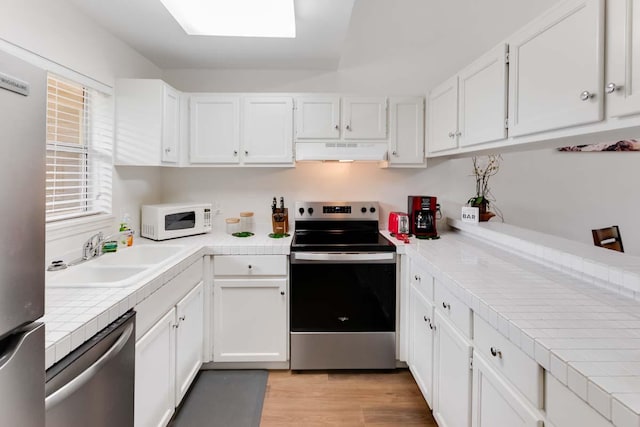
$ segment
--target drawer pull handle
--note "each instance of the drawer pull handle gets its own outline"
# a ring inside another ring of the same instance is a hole
[[[502,352],[498,348],[492,347],[490,349],[491,354],[493,357],[497,357],[502,358]]]
[[[450,311],[451,307],[450,304],[445,302],[443,302],[442,305],[444,309],[449,309]]]

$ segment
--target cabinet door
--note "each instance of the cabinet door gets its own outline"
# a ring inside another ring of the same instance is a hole
[[[409,365],[410,370],[424,397],[430,407],[433,407],[433,326],[434,321],[433,316],[434,307],[421,294],[412,283],[410,289],[410,322]]]
[[[389,159],[389,163],[393,165],[398,164],[425,164],[424,141],[424,99],[421,97],[405,97],[403,98],[390,98],[389,102],[390,106],[390,112],[389,117],[390,125],[389,150],[390,154]]]
[[[242,154],[244,163],[248,164],[259,163],[266,163],[293,164],[293,102],[291,97],[246,97],[243,103],[243,134],[242,138],[243,144]]]
[[[440,427],[469,427],[471,420],[471,371],[470,367],[472,354],[472,347],[468,340],[449,323],[436,308],[435,313],[434,378],[434,403],[433,414]]]
[[[458,110],[458,77],[455,76],[432,90],[429,95],[428,120],[428,152],[433,153],[458,148],[457,134],[458,130],[457,114]]]
[[[295,137],[297,140],[312,139],[338,139],[340,136],[340,98],[337,96],[302,96],[295,99],[296,109],[296,133]]]
[[[387,99],[383,97],[345,97],[343,100],[343,139],[387,139]]]
[[[176,335],[176,398],[175,405],[178,406],[199,370],[202,364],[203,355],[204,319],[204,302],[203,283],[201,282],[176,305],[177,322]]]
[[[472,427],[541,427],[543,423],[541,415],[508,384],[505,379],[489,366],[480,355],[474,352],[473,367]]]
[[[174,411],[175,405],[175,355],[176,351],[175,336],[175,309],[172,308],[164,317],[142,337],[136,342],[135,391],[135,427],[164,427],[170,419]]]
[[[286,279],[231,279],[227,280],[214,280],[214,311],[213,362],[252,362],[287,361],[287,344],[288,340]]]
[[[192,96],[190,103],[190,163],[239,163],[240,104],[239,97],[211,96]]]
[[[604,0],[572,0],[561,4],[530,24],[510,40],[509,95],[509,132],[511,136],[522,135],[600,121],[603,117],[603,87]]]
[[[459,73],[459,94],[458,117],[459,143],[460,147],[464,147],[482,143],[500,140],[507,137],[505,122],[507,117],[507,55],[508,49],[506,44],[502,44],[492,50]]]
[[[606,105],[608,117],[616,117],[640,113],[640,0],[614,0],[606,2],[607,38],[606,61],[607,65],[605,90],[607,94]]]
[[[167,85],[163,86],[163,105],[162,128],[162,161],[169,163],[178,163],[178,153],[180,137],[180,97],[179,92]]]

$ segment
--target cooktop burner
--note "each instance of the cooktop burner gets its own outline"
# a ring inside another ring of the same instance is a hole
[[[394,252],[396,246],[379,233],[378,213],[379,207],[377,202],[296,202],[295,219],[295,230],[292,245],[292,250],[297,251],[348,252]]]

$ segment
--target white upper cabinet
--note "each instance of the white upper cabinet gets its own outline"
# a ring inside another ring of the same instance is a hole
[[[296,128],[295,139],[301,141],[324,140],[384,140],[388,139],[387,130],[387,97],[343,97],[332,95],[307,95],[296,97]]]
[[[507,137],[507,131],[505,122],[507,117],[507,104],[508,72],[507,63],[508,45],[501,44],[458,73],[459,94],[458,117],[458,135],[460,148],[487,142],[500,140]]]
[[[344,139],[358,139],[362,140],[381,139],[387,139],[387,99],[384,97],[345,97],[343,100],[342,122]]]
[[[528,25],[509,40],[510,52],[509,81],[509,132],[512,137],[599,121],[603,119],[604,23],[604,0],[574,0],[564,2]]]
[[[163,100],[162,143],[162,162],[169,163],[177,163],[179,158],[180,130],[180,93],[168,85],[164,85],[163,90]]]
[[[242,113],[243,121],[242,146],[242,156],[244,164],[276,163],[293,164],[293,102],[291,97],[246,97],[243,101],[243,109]]]
[[[606,78],[605,83],[607,117],[617,117],[640,113],[640,0],[609,0],[607,4],[606,16],[607,20]]]
[[[115,165],[158,166],[177,163],[180,141],[180,93],[161,80],[153,79],[119,79],[116,83],[115,95],[116,105],[116,115]]]
[[[456,75],[432,90],[429,95],[428,118],[428,152],[433,153],[458,148],[458,76]]]
[[[424,97],[391,97],[389,100],[389,161],[390,165],[425,165],[424,136]]]
[[[340,96],[302,96],[296,98],[296,139],[339,139],[341,126],[340,121]]]
[[[202,95],[193,95],[190,101],[190,163],[234,164],[239,162],[240,138],[240,98],[236,96]]]

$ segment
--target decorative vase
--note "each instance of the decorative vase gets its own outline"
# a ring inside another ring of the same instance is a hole
[[[496,215],[493,212],[489,211],[488,208],[489,202],[485,199],[483,198],[481,202],[472,204],[473,207],[478,207],[479,209],[479,221],[482,222],[486,222],[490,220],[490,219]]]

